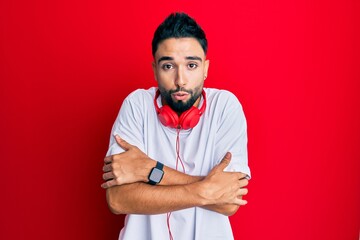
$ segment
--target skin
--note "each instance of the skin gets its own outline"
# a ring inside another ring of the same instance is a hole
[[[129,144],[118,136],[115,136],[117,142],[126,152],[104,158],[103,176],[104,182],[102,187],[107,189],[107,199],[110,209],[116,214],[159,214],[192,207],[201,207],[227,215],[233,215],[240,207],[248,202],[241,198],[248,193],[247,187],[248,181],[243,173],[223,171],[231,160],[231,153],[226,153],[221,163],[213,168],[207,176],[191,176],[164,166],[164,176],[159,185],[154,186],[147,184],[150,171],[156,164],[156,160],[150,158],[135,146]],[[200,99],[202,88],[208,72],[209,63],[199,42],[193,38],[170,38],[160,43],[154,57],[153,68],[154,74],[159,87],[164,105],[171,101],[175,104],[181,103],[186,104],[195,96],[193,105],[198,107]],[[170,98],[166,99],[162,96],[168,93]]]
[[[162,96],[164,92],[173,91],[180,88],[179,94],[187,94],[182,102],[186,103],[190,99],[191,95],[186,92],[190,91],[200,96],[203,86],[203,85],[208,73],[209,63],[201,46],[197,40],[193,38],[178,38],[180,39],[170,38],[160,43],[156,52],[154,61],[152,65],[155,79],[158,83],[158,86]],[[199,97],[193,105],[198,107],[200,99]],[[171,97],[174,102],[178,101],[173,93]],[[163,105],[168,104],[163,96],[162,101]]]

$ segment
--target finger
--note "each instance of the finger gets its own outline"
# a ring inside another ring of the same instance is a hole
[[[115,180],[111,180],[111,181],[104,182],[101,186],[102,188],[106,189],[112,187],[116,185],[116,181]]]
[[[244,196],[248,194],[248,189],[246,188],[241,188],[240,190],[239,188],[238,195],[239,196]]]
[[[247,200],[241,198],[243,197],[241,195],[239,196],[234,200],[234,204],[236,204],[240,206],[246,205],[247,204]]]
[[[247,204],[248,203],[247,200],[241,199],[237,199],[237,203],[239,206],[243,206]]]
[[[239,181],[241,188],[247,186],[249,182],[246,178],[244,178]]]
[[[108,172],[112,171],[112,164],[107,164],[103,166],[103,172]]]
[[[108,156],[104,158],[104,163],[107,164],[111,163],[112,161],[112,156]]]
[[[239,172],[237,172],[237,178],[240,180],[246,179],[247,174]]]
[[[249,180],[249,176],[247,174],[243,173],[242,174],[241,180],[242,179],[246,179],[248,181]]]
[[[222,169],[226,168],[229,164],[231,160],[231,154],[232,153],[228,152],[226,154],[219,164],[219,167],[220,165]]]
[[[230,161],[232,156],[230,152],[227,152],[224,157],[224,159],[228,159],[226,160]]]
[[[103,177],[103,180],[107,181],[113,179],[114,179],[115,176],[114,176],[112,172],[106,172],[108,173],[104,173],[102,177]]]
[[[118,135],[115,135],[116,143],[117,141],[118,145],[126,151],[130,149],[132,146],[132,145],[128,143],[124,140]]]

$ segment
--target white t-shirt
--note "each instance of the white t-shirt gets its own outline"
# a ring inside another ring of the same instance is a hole
[[[233,171],[245,173],[250,177],[250,171],[247,158],[247,130],[245,117],[241,105],[236,97],[228,91],[209,88],[204,88],[206,94],[207,106],[197,125],[192,129],[180,131],[180,156],[184,164],[186,174],[197,176],[206,176],[212,168],[218,164],[227,152],[232,152],[232,159],[226,171]],[[132,92],[124,101],[112,129],[110,144],[107,155],[117,154],[123,152],[114,139],[114,135],[117,134],[129,143],[136,146],[151,158],[158,161],[171,168],[176,169],[176,144],[177,130],[162,125],[158,118],[153,102],[157,88],[153,87],[147,90],[141,89]],[[175,240],[205,240],[219,239],[223,240],[234,239],[228,217],[218,213],[198,207],[186,209],[172,212],[170,222],[172,235]],[[119,240],[169,240],[169,235],[167,225],[167,214],[148,215],[128,214],[126,218],[124,227],[120,233]],[[157,100],[159,107],[161,107],[160,96]],[[177,168],[182,171],[181,165]],[[201,98],[200,105],[204,102]]]

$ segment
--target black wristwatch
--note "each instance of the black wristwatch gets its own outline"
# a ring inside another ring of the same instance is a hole
[[[152,185],[155,185],[159,183],[162,179],[164,174],[163,167],[165,165],[161,164],[163,163],[157,162],[156,166],[152,169],[148,177],[149,181],[148,183]]]

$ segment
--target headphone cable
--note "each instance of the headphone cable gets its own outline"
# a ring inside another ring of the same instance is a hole
[[[176,161],[176,170],[178,170],[178,163],[180,162],[182,167],[183,173],[185,173],[185,169],[184,164],[180,156],[180,128],[177,129],[176,146],[176,156],[177,154]],[[169,239],[172,240],[173,240],[173,238],[170,225],[170,219],[172,212],[168,212],[170,213],[167,213],[167,224],[169,235]]]

